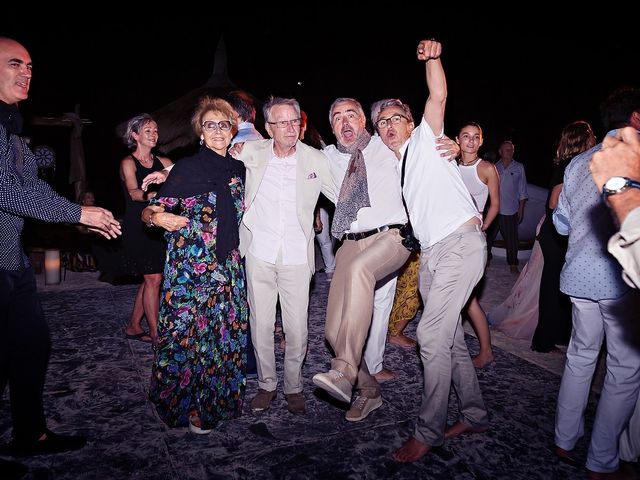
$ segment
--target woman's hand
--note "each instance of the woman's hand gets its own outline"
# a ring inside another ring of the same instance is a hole
[[[151,218],[152,223],[156,226],[163,228],[168,231],[173,232],[185,227],[189,224],[189,218],[162,211],[164,212],[156,212],[152,213]]]
[[[146,192],[150,184],[160,184],[165,182],[169,172],[161,170],[151,173],[144,178],[142,182],[141,189]]]

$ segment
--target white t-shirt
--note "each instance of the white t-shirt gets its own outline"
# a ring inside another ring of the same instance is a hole
[[[473,217],[482,219],[462,178],[457,163],[441,157],[436,148],[436,139],[442,137],[442,131],[437,137],[432,131],[427,122],[423,119],[401,150],[401,155],[408,148],[404,187],[404,194],[415,236],[419,239],[423,248],[432,246],[453,232]]]
[[[395,155],[382,141],[379,136],[373,136],[363,152],[366,167],[369,198],[371,206],[360,209],[355,220],[350,227],[349,232],[362,232],[386,225],[406,223],[407,219],[402,202],[398,165],[398,161]],[[333,182],[340,188],[350,161],[351,154],[339,152],[334,145],[329,145],[322,151],[329,157],[329,167]]]

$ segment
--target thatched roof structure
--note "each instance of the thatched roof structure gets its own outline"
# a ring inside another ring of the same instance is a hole
[[[194,144],[197,140],[190,123],[193,113],[201,98],[205,96],[225,97],[229,92],[238,88],[228,77],[226,45],[223,38],[221,38],[216,49],[212,74],[204,85],[193,90],[164,106],[150,113],[158,124],[159,138],[157,149],[164,154]],[[121,136],[126,128],[126,121],[116,127],[117,134]],[[256,108],[259,113],[262,102],[253,97]]]

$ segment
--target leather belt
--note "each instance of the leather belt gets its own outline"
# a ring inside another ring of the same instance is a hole
[[[352,233],[345,233],[342,240],[353,240],[357,241],[361,240],[378,233],[386,231],[392,229],[399,229],[403,227],[403,224],[392,224],[383,226],[370,230],[362,232]]]

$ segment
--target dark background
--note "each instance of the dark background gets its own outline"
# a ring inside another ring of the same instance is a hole
[[[328,124],[328,107],[337,96],[352,96],[360,99],[367,113],[371,102],[386,97],[398,97],[410,103],[419,118],[426,99],[424,66],[415,59],[416,46],[420,39],[434,37],[443,42],[443,61],[448,79],[446,133],[454,137],[459,123],[472,118],[484,127],[485,145],[482,151],[495,150],[502,139],[511,138],[516,146],[515,158],[525,164],[529,181],[546,187],[559,133],[565,124],[581,118],[592,123],[599,139],[604,135],[597,110],[600,103],[615,87],[638,84],[637,30],[632,12],[618,12],[614,15],[591,12],[560,19],[554,11],[537,11],[517,16],[512,12],[489,13],[486,9],[462,7],[435,11],[403,8],[392,3],[378,14],[347,16],[343,10],[329,11],[305,5],[304,13],[274,13],[264,10],[248,15],[219,13],[217,3],[202,3],[189,15],[127,19],[124,12],[117,20],[108,15],[76,20],[51,18],[43,22],[46,12],[39,12],[39,21],[16,12],[11,22],[4,21],[0,34],[15,38],[28,48],[35,66],[29,99],[21,107],[26,116],[58,116],[79,104],[81,115],[94,123],[85,126],[84,137],[89,185],[96,193],[98,204],[119,210],[122,206],[117,166],[126,151],[114,132],[116,125],[141,112],[151,112],[204,84],[212,73],[215,48],[223,35],[227,46],[229,76],[237,86],[264,100],[271,94],[296,97],[328,144],[335,141]],[[48,143],[55,147],[58,156],[55,186],[63,195],[72,196],[68,182],[68,129],[61,127],[28,127],[34,145]],[[349,9],[364,9],[364,5],[352,4]],[[518,11],[532,8],[522,3]]]

